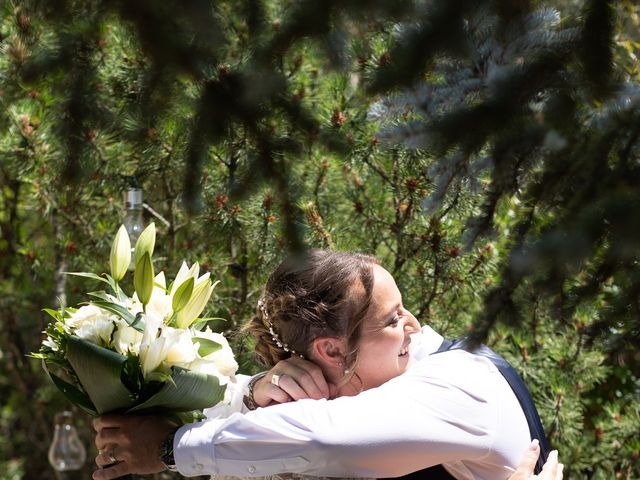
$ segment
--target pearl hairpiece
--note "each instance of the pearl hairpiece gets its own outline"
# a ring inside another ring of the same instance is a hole
[[[266,310],[264,301],[261,298],[258,302],[258,306],[264,318],[268,323],[269,332],[270,332],[272,340],[276,343],[276,345],[284,351],[293,355],[297,355],[301,358],[304,358],[304,355],[297,353],[294,349],[289,348],[288,344],[281,341],[279,336],[275,330],[272,322]]]

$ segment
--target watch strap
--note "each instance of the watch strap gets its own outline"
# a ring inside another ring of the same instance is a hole
[[[174,440],[177,429],[169,434],[163,441],[160,446],[160,459],[168,471],[177,472],[174,455]]]
[[[255,410],[260,406],[255,403],[254,394],[253,390],[256,383],[268,373],[268,371],[265,371],[258,374],[253,377],[249,382],[247,388],[247,395],[244,396],[243,401],[244,405],[250,410]]]

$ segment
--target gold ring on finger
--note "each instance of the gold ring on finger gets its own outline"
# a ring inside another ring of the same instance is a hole
[[[108,451],[107,454],[110,464],[114,464],[119,462],[115,456],[115,454],[114,449],[112,449]]]

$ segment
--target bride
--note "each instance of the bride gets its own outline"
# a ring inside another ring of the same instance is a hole
[[[266,366],[274,366],[271,371],[254,382],[247,402],[260,406],[275,402],[285,403],[177,428],[162,418],[106,415],[95,420],[98,466],[106,467],[94,472],[94,479],[110,479],[129,473],[153,473],[169,467],[187,476],[199,475],[268,476],[285,472],[340,477],[394,477],[440,465],[441,473],[455,479],[504,479],[513,474],[520,456],[531,442],[529,425],[515,393],[490,359],[458,349],[436,354],[444,339],[428,327],[422,328],[404,305],[392,276],[371,257],[357,254],[313,251],[284,262],[271,276],[250,328],[258,338],[256,351]],[[307,369],[305,359],[312,361],[320,370]],[[319,371],[333,387],[330,392],[320,377]],[[544,478],[555,480],[561,469]]]

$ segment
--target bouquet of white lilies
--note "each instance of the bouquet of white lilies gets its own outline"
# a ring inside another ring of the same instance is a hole
[[[154,275],[152,256],[155,245],[155,228],[152,223],[140,236],[135,245],[133,282],[135,291],[131,297],[127,295],[119,283],[128,271],[132,256],[130,240],[125,227],[121,226],[112,245],[110,259],[111,274],[75,273],[70,274],[101,281],[109,286],[109,291],[89,292],[91,299],[78,308],[63,307],[58,310],[44,309],[56,320],[48,325],[40,350],[34,356],[41,359],[54,384],[75,404],[93,415],[111,412],[151,412],[176,415],[186,420],[184,413],[195,414],[222,401],[227,383],[233,380],[238,366],[225,336],[205,328],[207,318],[199,318],[215,287],[207,273],[200,275],[198,263],[189,268],[184,262],[172,284],[167,285],[163,272]]]

